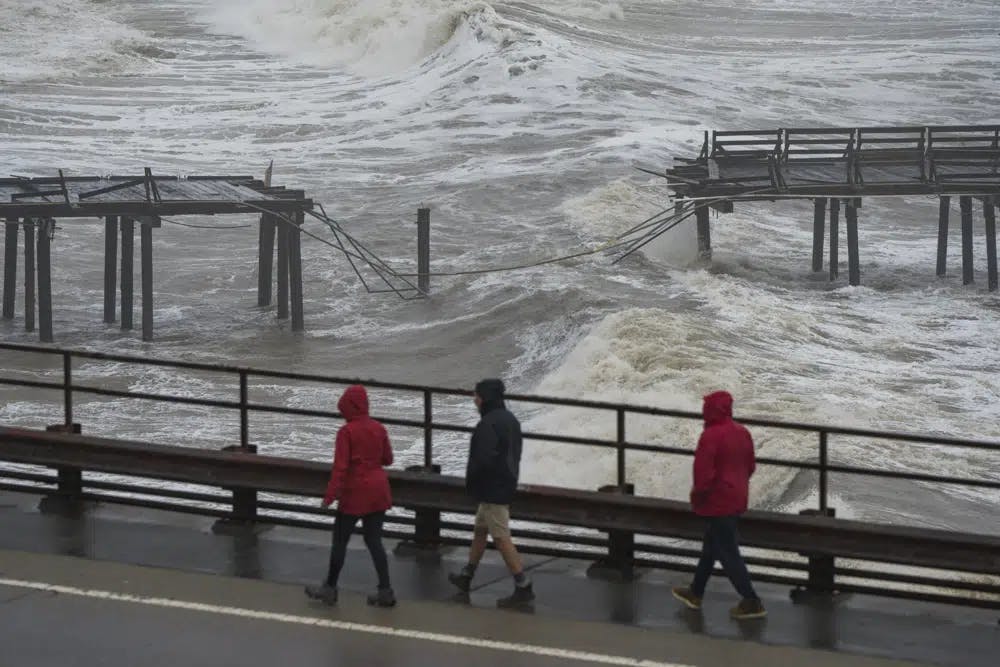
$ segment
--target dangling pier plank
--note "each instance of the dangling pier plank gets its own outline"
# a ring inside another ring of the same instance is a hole
[[[288,227],[289,272],[290,292],[290,301],[292,325],[292,331],[304,331],[303,297],[303,284],[301,250],[301,227],[304,222],[304,213],[299,212],[295,214],[295,227]]]
[[[263,214],[260,219],[259,228],[258,290],[258,306],[263,307],[271,305],[273,288],[273,264],[275,248],[275,223],[272,214]]]
[[[698,203],[696,211],[697,231],[698,248],[699,258],[703,261],[711,261],[712,256],[711,235],[709,211],[709,206],[704,203]]]
[[[277,253],[278,257],[277,266],[277,319],[287,319],[289,315],[289,236],[288,221],[279,220],[277,230]]]

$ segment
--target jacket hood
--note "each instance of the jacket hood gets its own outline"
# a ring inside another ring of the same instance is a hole
[[[505,408],[504,397],[505,387],[502,381],[498,379],[485,379],[476,384],[475,391],[482,400],[482,404],[480,408],[480,413],[485,415],[486,413],[499,408]]]
[[[360,385],[352,385],[347,388],[338,402],[338,410],[348,421],[369,415],[369,406],[367,393],[364,387]]]
[[[732,418],[733,397],[728,391],[717,391],[704,396],[703,403],[703,417],[706,425],[713,425],[727,420]]]

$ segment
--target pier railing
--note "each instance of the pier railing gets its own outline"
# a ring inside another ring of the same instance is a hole
[[[44,355],[61,360],[60,378],[46,380],[11,377],[12,371],[0,371],[0,385],[56,391],[62,395],[62,421],[49,429],[72,433],[81,430],[74,420],[75,401],[82,395],[132,399],[231,410],[239,415],[239,437],[224,449],[251,456],[258,451],[249,434],[252,415],[264,413],[335,420],[343,418],[337,412],[255,402],[249,399],[257,382],[294,381],[338,387],[360,383],[371,389],[390,390],[412,396],[416,405],[422,403],[422,418],[375,415],[386,424],[423,431],[422,462],[408,470],[435,476],[440,470],[435,444],[436,434],[472,432],[471,426],[435,420],[435,399],[471,396],[469,390],[150,358],[4,343],[0,343],[0,351]],[[326,526],[326,522],[304,519],[302,515],[322,515],[319,509],[277,499],[258,499],[256,488],[227,488],[231,495],[193,491],[188,488],[151,488],[147,485],[81,478],[81,468],[60,466],[57,475],[8,468],[0,470],[0,488],[58,494],[209,515],[244,521],[257,520],[303,526]],[[814,460],[758,456],[758,464],[816,473],[816,508],[802,512],[818,519],[832,517],[830,475],[848,475],[950,485],[972,489],[1000,489],[1000,480],[844,464],[831,461],[831,452],[841,438],[888,441],[1000,455],[1000,443],[965,439],[750,418],[739,418],[746,425],[797,433],[813,438],[816,445]],[[535,448],[541,443],[559,443],[615,452],[614,483],[599,489],[608,499],[634,495],[628,464],[630,452],[692,457],[694,446],[680,447],[629,440],[628,419],[640,416],[701,421],[700,413],[586,400],[513,394],[507,397],[512,402],[606,414],[615,431],[614,439],[529,431],[523,435]],[[526,552],[591,556],[611,563],[614,570],[631,572],[633,566],[654,566],[688,570],[697,550],[655,541],[635,542],[642,531],[608,530],[607,537],[587,533],[571,534],[546,528],[527,527],[516,530],[514,535],[529,541]],[[749,565],[765,570],[758,578],[830,589],[836,576],[988,594],[1000,605],[1000,586],[995,582],[971,582],[951,577],[879,570],[834,567],[832,555],[810,555],[805,542],[800,553],[809,559],[776,559],[766,554],[748,558]],[[76,381],[73,371],[86,360],[214,373],[233,378],[236,389],[231,400],[96,386]],[[444,544],[454,541],[442,532],[467,530],[470,525],[450,519],[448,513],[463,514],[462,508],[441,506],[436,511],[422,505],[411,514],[394,516],[394,524],[414,527],[395,536],[426,544]],[[808,582],[787,577],[793,571],[808,572]],[[914,597],[928,594],[900,589],[894,593]]]

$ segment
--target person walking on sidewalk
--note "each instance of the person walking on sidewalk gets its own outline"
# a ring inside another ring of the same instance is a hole
[[[672,595],[691,609],[700,610],[706,586],[717,560],[721,562],[723,569],[742,599],[729,613],[735,619],[763,618],[767,613],[752,585],[748,571],[739,549],[738,517],[747,510],[750,478],[755,470],[754,446],[749,430],[732,419],[733,397],[728,392],[718,391],[704,397],[703,412],[705,427],[697,445],[693,470],[694,481],[690,496],[693,511],[707,520],[701,557],[690,588],[672,588]]]
[[[387,431],[381,423],[369,416],[368,396],[363,386],[355,385],[347,388],[338,403],[338,410],[347,421],[337,432],[333,465],[322,507],[327,509],[334,501],[338,501],[327,578],[321,585],[306,587],[306,594],[311,598],[320,600],[328,604],[336,604],[338,596],[338,579],[345,559],[348,543],[358,520],[362,522],[364,539],[378,576],[378,591],[367,598],[370,605],[390,608],[397,603],[390,582],[387,554],[382,543],[382,532],[386,512],[392,505],[390,485],[383,467],[393,464],[393,454]]]
[[[460,572],[448,575],[450,582],[466,594],[469,590],[478,565],[486,549],[488,536],[492,538],[514,580],[513,594],[497,601],[498,607],[514,607],[528,604],[534,600],[532,583],[524,572],[521,559],[512,539],[509,526],[509,507],[515,495],[518,480],[522,446],[521,424],[505,406],[503,381],[496,379],[485,379],[475,386],[474,401],[482,416],[471,437],[466,474],[466,487],[469,494],[478,504],[468,563]]]

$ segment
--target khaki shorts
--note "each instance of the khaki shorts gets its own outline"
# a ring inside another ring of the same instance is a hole
[[[477,530],[485,528],[490,536],[496,539],[510,539],[509,518],[509,506],[505,505],[486,503],[479,503],[475,519],[475,526]]]

